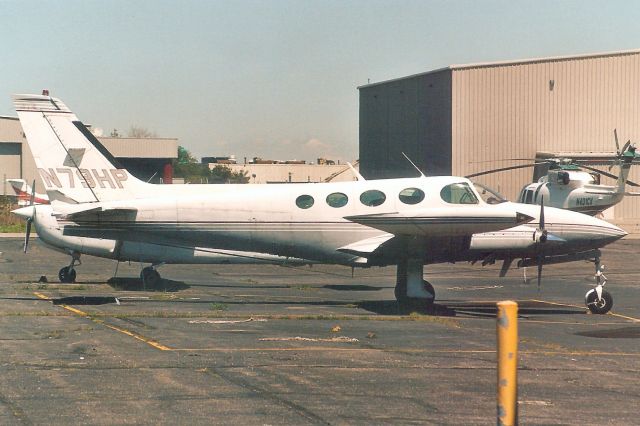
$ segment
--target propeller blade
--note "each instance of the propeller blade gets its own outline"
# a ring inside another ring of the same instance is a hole
[[[620,152],[620,153],[619,155],[625,154],[624,153],[631,144],[631,142],[629,139],[625,144]]]
[[[608,177],[616,180],[620,177],[611,173],[606,172],[591,166],[581,165],[580,167],[596,172]],[[638,187],[640,187],[640,184],[634,182],[627,179],[626,184],[627,184],[631,186]]]
[[[614,136],[616,147],[616,151],[618,156],[620,155],[619,142],[618,143],[617,129],[614,128]]]
[[[28,217],[26,223],[26,228],[24,244],[23,251],[25,253],[27,253],[28,246],[30,237],[31,227],[33,221],[33,217]]]
[[[32,190],[30,200],[30,204],[28,205],[32,206],[34,205],[35,193],[35,178],[32,183]]]
[[[540,224],[540,228],[543,232],[545,230],[544,225],[545,227],[544,218],[544,211],[543,196],[541,196],[540,205],[540,221],[539,219]]]

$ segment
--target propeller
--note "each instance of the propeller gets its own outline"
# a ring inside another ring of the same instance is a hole
[[[29,206],[32,208],[32,212],[30,216],[27,217],[26,222],[26,228],[23,252],[27,253],[30,236],[32,223],[33,223],[35,215],[35,207],[34,203],[35,195],[35,180],[33,180],[32,189]]]

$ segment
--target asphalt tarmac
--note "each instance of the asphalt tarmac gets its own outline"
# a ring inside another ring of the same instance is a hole
[[[514,269],[503,279],[498,278],[499,265],[483,267],[466,264],[430,266],[425,270],[437,293],[437,303],[432,310],[417,313],[400,310],[393,299],[395,268],[356,270],[335,266],[289,267],[267,265],[243,266],[224,265],[212,266],[166,265],[159,269],[164,279],[157,288],[145,288],[139,279],[140,264],[119,264],[102,259],[83,257],[75,284],[59,284],[56,272],[70,260],[34,241],[27,256],[21,252],[22,240],[0,237],[0,424],[262,424],[496,424],[495,301],[515,298],[520,305],[519,414],[521,424],[637,424],[640,411],[640,291],[639,240],[621,240],[603,251],[607,288],[614,296],[614,313],[602,316],[588,314],[582,298],[593,285],[593,263],[579,262],[545,267],[542,288],[538,292],[534,267],[528,270],[531,283],[523,283],[522,270]],[[48,283],[37,283],[44,274]]]

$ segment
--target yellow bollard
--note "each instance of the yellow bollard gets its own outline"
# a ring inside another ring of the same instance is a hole
[[[503,301],[496,304],[498,308],[496,329],[497,333],[497,344],[498,348],[497,353],[498,363],[497,392],[497,425],[513,426],[518,424],[517,405],[517,381],[518,333],[517,314],[518,306],[516,302],[512,301]]]

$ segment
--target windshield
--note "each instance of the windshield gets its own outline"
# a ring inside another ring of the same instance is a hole
[[[496,191],[482,184],[475,182],[473,182],[475,188],[478,193],[486,204],[498,204],[503,203],[508,201],[506,198]]]

